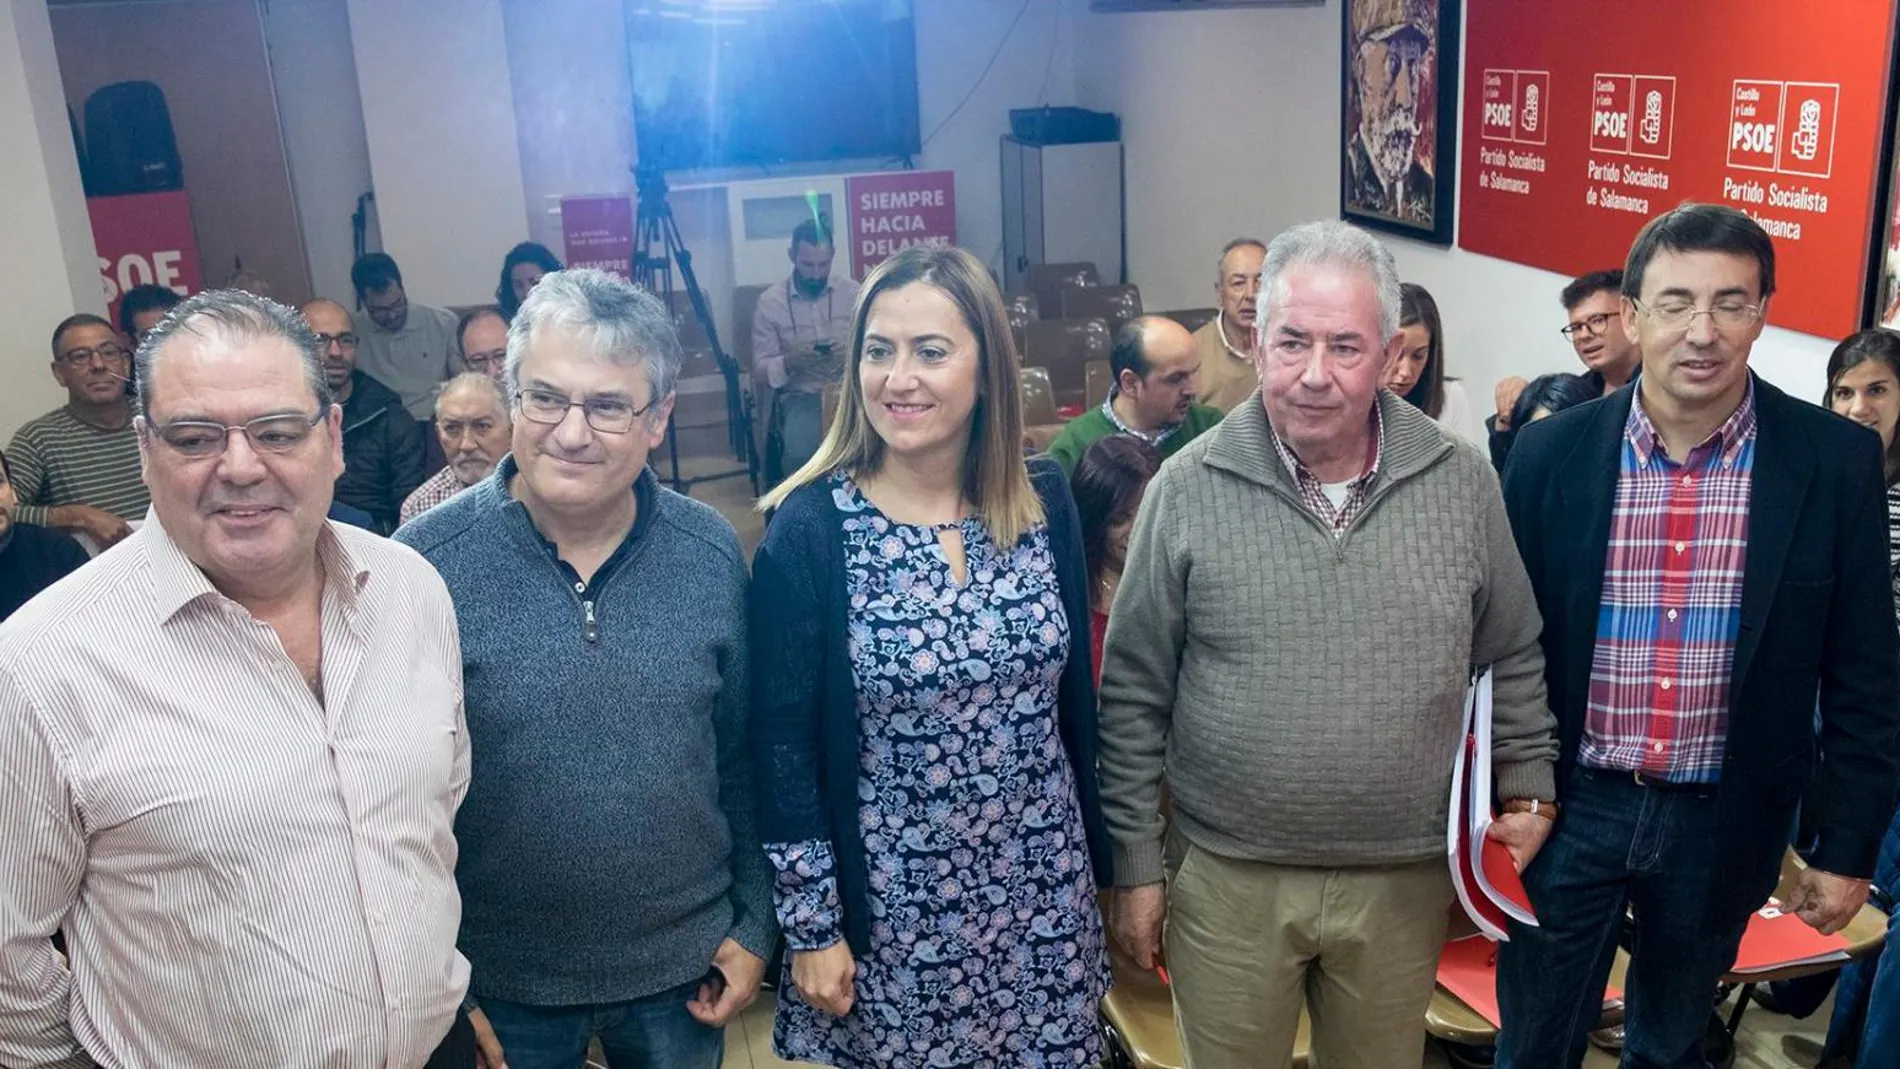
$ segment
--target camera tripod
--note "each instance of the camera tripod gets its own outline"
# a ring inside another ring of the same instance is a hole
[[[691,252],[686,248],[670,205],[664,172],[644,167],[636,171],[637,209],[631,262],[634,282],[655,295],[675,316],[675,294],[683,293],[723,378],[729,443],[735,457],[744,461],[744,466],[688,478],[681,476],[678,443],[680,431],[712,429],[719,423],[681,424],[676,411],[669,424],[668,441],[672,487],[688,495],[695,484],[745,476],[756,494],[759,488],[759,462],[753,441],[748,408],[740,384],[738,365],[721,345],[709,304],[694,271]],[[678,271],[679,285],[675,284],[674,270]]]

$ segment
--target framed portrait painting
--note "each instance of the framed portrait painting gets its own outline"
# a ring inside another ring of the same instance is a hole
[[[1459,0],[1343,0],[1341,217],[1357,224],[1441,245],[1451,245],[1454,234],[1455,173],[1459,23]]]

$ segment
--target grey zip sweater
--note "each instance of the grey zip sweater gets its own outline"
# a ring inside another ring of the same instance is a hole
[[[626,543],[581,590],[506,487],[517,469],[510,455],[491,477],[407,524],[396,534],[439,570],[454,601],[461,636],[472,767],[470,790],[456,820],[463,918],[459,947],[472,964],[471,994],[539,1005],[610,1003],[656,994],[705,975],[718,944],[727,936],[764,958],[775,936],[768,864],[755,829],[755,796],[745,736],[749,693],[745,566],[733,527],[713,509],[660,487],[649,469],[638,480],[639,518]]]
[[[1495,666],[1494,766],[1501,798],[1553,798],[1554,720],[1546,705],[1538,611],[1506,518],[1497,480],[1485,457],[1399,398],[1379,392],[1384,432],[1380,462],[1366,507],[1340,537],[1302,503],[1293,477],[1277,456],[1258,392],[1164,465],[1143,499],[1107,633],[1101,687],[1101,792],[1120,886],[1136,886],[1161,880],[1163,819],[1158,807],[1163,771],[1172,792],[1172,819],[1192,843],[1220,856],[1282,864],[1339,867],[1422,861],[1443,854],[1450,778],[1469,666]]]

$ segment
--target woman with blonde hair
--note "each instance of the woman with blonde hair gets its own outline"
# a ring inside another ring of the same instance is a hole
[[[1109,975],[1095,889],[1109,878],[1108,848],[1095,789],[1096,721],[1089,643],[1089,597],[1080,529],[1066,482],[1052,461],[1024,461],[1016,357],[1001,298],[982,263],[962,249],[911,247],[872,270],[859,295],[840,404],[815,457],[760,502],[775,512],[754,565],[751,605],[754,747],[762,789],[759,831],[776,872],[775,901],[789,949],[773,1040],[779,1056],[849,1068],[928,1064],[1094,1066],[1101,1058],[1096,1012]]]

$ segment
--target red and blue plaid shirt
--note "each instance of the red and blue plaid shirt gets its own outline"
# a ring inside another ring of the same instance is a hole
[[[1673,783],[1713,783],[1719,779],[1726,739],[1734,649],[1739,630],[1757,424],[1752,380],[1743,402],[1725,424],[1677,464],[1663,449],[1636,393],[1625,429],[1613,509],[1580,761],[1586,767],[1635,772]]]

